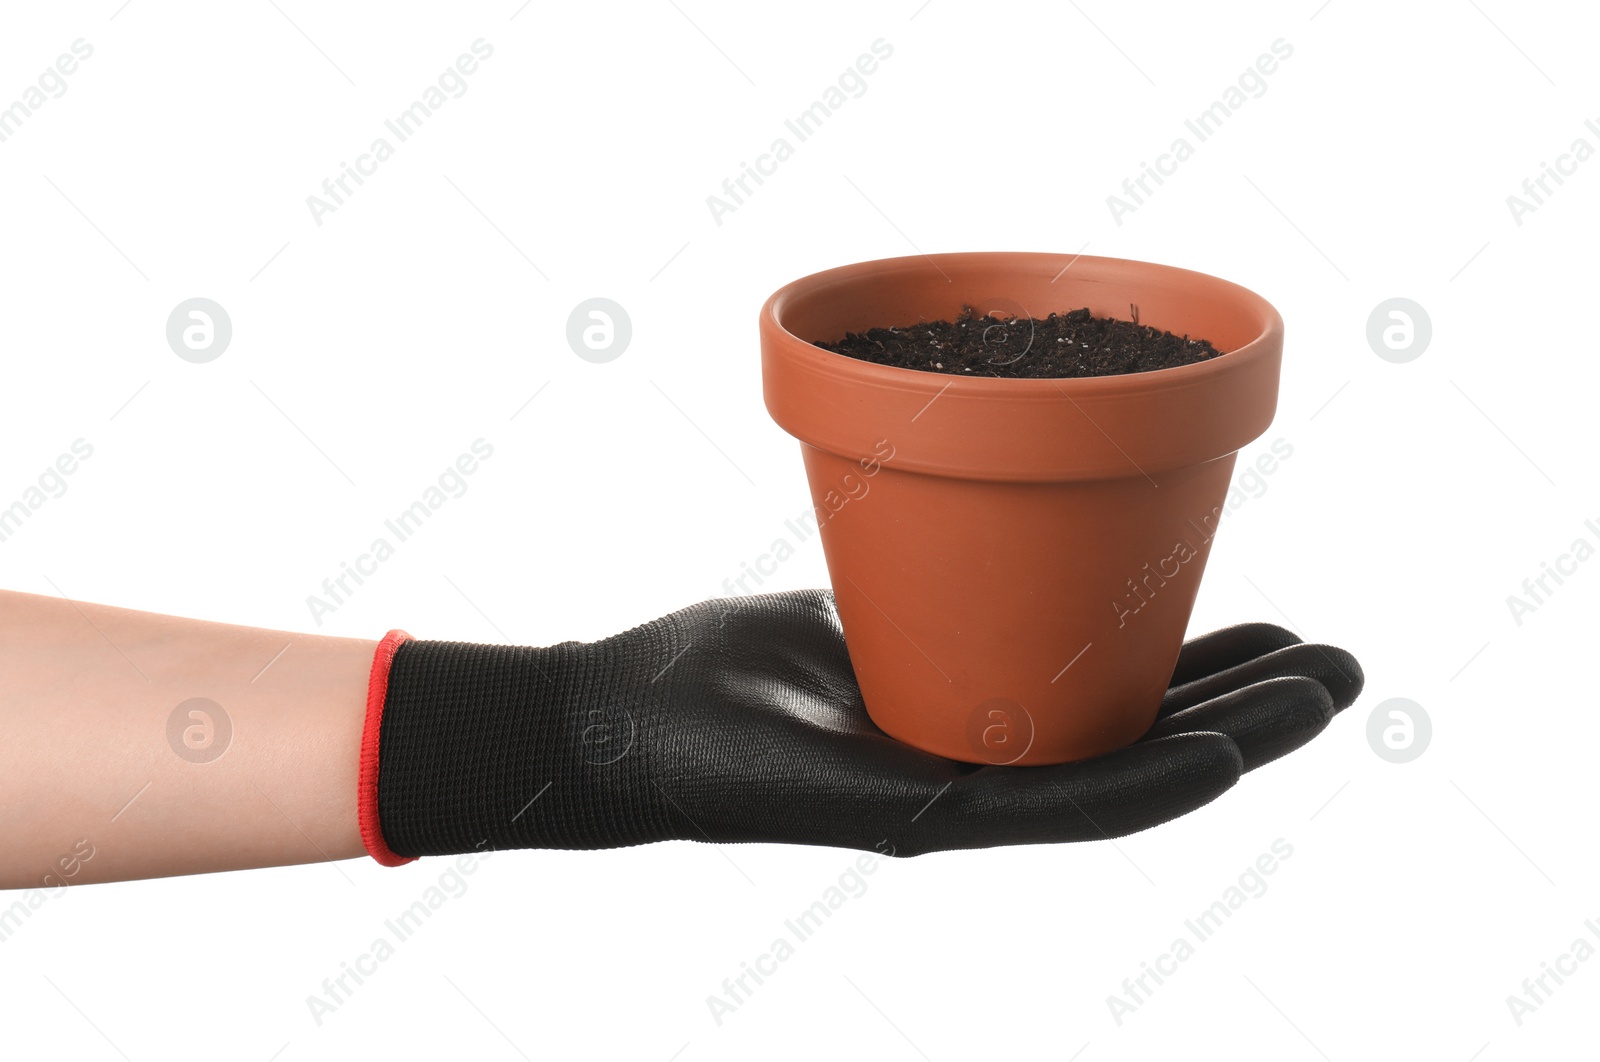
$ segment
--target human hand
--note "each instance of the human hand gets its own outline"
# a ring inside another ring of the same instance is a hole
[[[1176,818],[1215,799],[1248,772],[1307,743],[1359,694],[1364,680],[1357,660],[1342,649],[1309,644],[1271,624],[1245,624],[1208,634],[1185,644],[1157,721],[1138,743],[1093,759],[1055,766],[1013,767],[963,763],[921,752],[878,731],[862,705],[830,592],[809,590],[703,602],[602,641],[534,648],[409,641],[394,650],[383,711],[376,805],[387,850],[401,857],[517,847],[592,849],[673,839],[830,845],[906,856],[941,850],[1116,838]]]

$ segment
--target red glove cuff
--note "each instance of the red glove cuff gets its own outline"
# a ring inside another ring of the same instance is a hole
[[[384,866],[397,866],[414,861],[414,857],[398,856],[388,846],[383,835],[378,813],[377,794],[379,771],[379,746],[382,716],[387,693],[390,668],[394,655],[401,644],[412,639],[408,633],[398,629],[390,631],[378,644],[371,669],[364,727],[361,746],[358,797],[358,813],[361,836],[368,853]]]

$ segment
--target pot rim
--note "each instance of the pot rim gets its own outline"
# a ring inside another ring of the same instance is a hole
[[[873,260],[828,269],[786,284],[767,299],[759,317],[765,402],[773,420],[802,443],[856,460],[893,445],[895,469],[966,478],[1021,482],[1052,482],[1139,475],[1155,484],[1158,473],[1228,456],[1265,431],[1275,414],[1282,349],[1283,320],[1265,299],[1241,286],[1203,273],[1133,260],[1027,252],[963,252]],[[1148,306],[1147,323],[1207,337],[1226,353],[1188,366],[1100,377],[1015,379],[966,376],[878,365],[822,349],[798,332],[861,330],[915,314],[946,313],[953,304],[1004,301],[1027,313],[1020,300],[1056,302],[1054,284],[1068,268],[1076,271],[1058,301],[1095,308],[1128,300]]]
[[[815,272],[785,284],[770,296],[761,309],[761,324],[787,339],[785,355],[815,372],[904,388],[933,391],[956,387],[972,398],[1059,399],[1064,390],[1072,397],[1093,397],[1188,387],[1215,374],[1232,372],[1261,357],[1275,355],[1281,344],[1284,325],[1280,314],[1265,298],[1245,287],[1205,273],[1174,266],[1121,258],[1041,252],[980,251],[911,255],[856,262]],[[1239,309],[1255,314],[1261,325],[1253,338],[1203,362],[1143,372],[1072,378],[1053,377],[1031,378],[976,377],[881,365],[828,351],[789,330],[783,314],[795,300],[837,288],[943,265],[991,266],[998,276],[1030,261],[1061,267],[1059,273],[1083,266],[1078,275],[1090,284],[1111,280],[1143,282],[1163,278],[1199,286],[1221,286],[1236,298]]]

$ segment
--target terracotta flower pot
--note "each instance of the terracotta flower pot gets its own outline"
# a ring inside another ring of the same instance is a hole
[[[1282,318],[1266,300],[1237,285],[1193,271],[1118,259],[1031,253],[959,253],[870,261],[827,270],[790,283],[767,300],[760,317],[765,402],[775,422],[800,440],[840,619],[866,707],[877,725],[899,740],[948,758],[978,763],[1051,764],[1093,756],[1133,742],[1150,727],[1172,674],[1240,447],[1261,435],[1275,413],[1282,342]],[[1128,317],[1132,303],[1144,324],[1209,340],[1225,353],[1206,362],[1145,373],[1069,380],[973,378],[872,365],[812,345],[871,328],[956,317],[964,306],[1033,318],[1085,306],[1098,315]]]

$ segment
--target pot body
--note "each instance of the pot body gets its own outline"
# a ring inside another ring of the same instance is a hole
[[[765,397],[775,421],[800,439],[821,537],[852,664],[873,722],[895,738],[947,758],[990,764],[1049,764],[1094,756],[1133,742],[1152,724],[1173,670],[1226,497],[1237,449],[1263,432],[1275,411],[1282,336],[1281,318],[1261,297],[1214,277],[1158,265],[1082,256],[982,253],[912,257],[845,266],[793,282],[768,300],[761,319]],[[1226,353],[1207,362],[1149,373],[1075,380],[977,379],[871,365],[814,346],[850,331],[956,316],[964,306],[1033,318],[1086,306],[1099,315],[1129,317],[1131,303],[1144,324],[1208,339]]]

